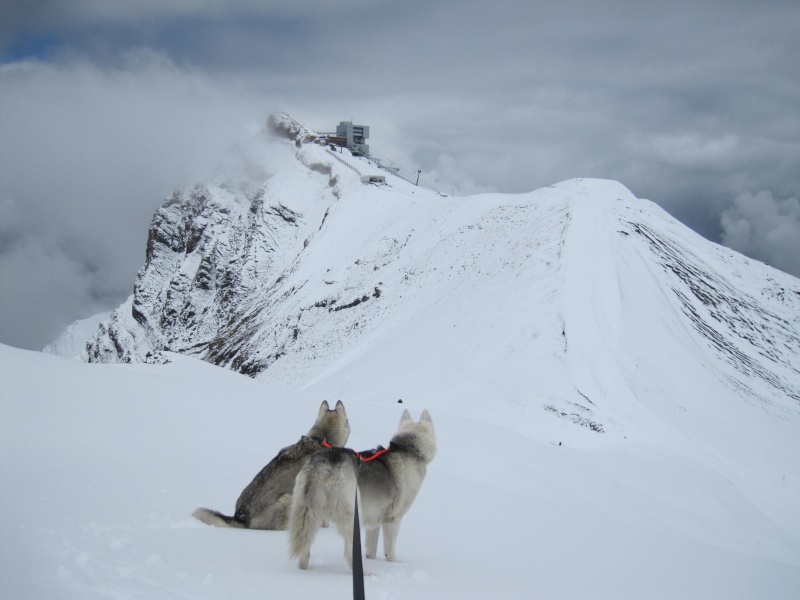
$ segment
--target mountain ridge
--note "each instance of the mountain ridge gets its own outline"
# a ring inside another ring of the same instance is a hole
[[[379,172],[376,164],[366,158],[337,153],[315,142],[317,136],[287,116],[262,158],[278,165],[262,181],[248,182],[235,176],[175,193],[155,214],[147,241],[147,259],[137,278],[132,303],[114,312],[88,344],[85,359],[91,362],[158,361],[162,351],[185,353],[266,381],[307,389],[326,385],[342,389],[343,373],[358,365],[379,373],[400,364],[438,386],[463,377],[477,389],[488,387],[480,378],[505,373],[539,409],[594,433],[614,431],[614,406],[632,407],[652,380],[682,396],[688,392],[673,381],[696,367],[679,357],[687,353],[702,367],[696,376],[779,415],[800,415],[800,281],[701,238],[650,201],[638,199],[619,182],[578,178],[525,194],[488,194],[450,199],[387,174],[387,185],[362,184],[360,173]],[[535,382],[526,372],[548,372],[550,382]],[[430,367],[440,360],[434,351],[457,364]],[[410,384],[408,393],[429,394],[428,390]],[[648,341],[647,330],[660,332]]]

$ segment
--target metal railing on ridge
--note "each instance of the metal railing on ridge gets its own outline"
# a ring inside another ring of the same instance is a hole
[[[362,175],[361,171],[347,161],[336,153],[327,148],[326,147],[326,152],[332,156],[338,161],[355,172],[357,174],[360,176]]]
[[[390,173],[414,185],[425,188],[438,194],[442,195],[441,191],[431,183],[425,179],[420,177],[421,170],[414,171],[404,167],[398,166],[393,160],[370,147],[370,157],[360,157],[360,160],[368,160],[370,164],[374,162],[377,167]],[[332,150],[325,148],[325,151],[341,163],[352,170],[360,176],[362,176],[361,170]]]

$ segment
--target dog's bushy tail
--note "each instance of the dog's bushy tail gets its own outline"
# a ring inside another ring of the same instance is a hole
[[[225,527],[246,528],[246,525],[234,517],[228,516],[214,510],[206,508],[197,508],[192,514],[195,518],[208,525],[219,527]]]
[[[308,554],[317,532],[324,520],[324,501],[319,490],[308,477],[309,473],[306,469],[302,469],[296,480],[288,522],[290,554],[290,558],[302,558]]]

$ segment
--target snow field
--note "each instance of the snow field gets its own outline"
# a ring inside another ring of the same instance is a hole
[[[212,529],[190,518],[191,510],[200,505],[230,512],[241,489],[282,446],[292,443],[310,426],[321,398],[318,393],[283,390],[174,354],[170,365],[89,365],[0,346],[4,393],[2,403],[2,560],[0,566],[5,598],[304,598],[314,594],[347,598],[352,586],[336,531],[322,530],[312,550],[312,570],[302,573],[286,556],[286,533]],[[405,519],[398,542],[399,562],[365,561],[369,598],[586,598],[793,598],[800,582],[797,536],[788,535],[747,499],[725,475],[704,464],[705,457],[635,444],[597,451],[544,442],[484,421],[495,409],[488,401],[479,414],[453,405],[429,405],[437,430],[439,451],[416,502]],[[363,450],[388,441],[405,407],[417,418],[423,407],[415,398],[356,400],[343,396],[353,430],[348,446]]]

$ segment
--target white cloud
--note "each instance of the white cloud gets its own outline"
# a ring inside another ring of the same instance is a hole
[[[148,51],[130,52],[122,68],[98,67],[81,59],[58,65],[29,62],[0,66],[0,110],[3,134],[0,139],[0,267],[2,271],[0,341],[37,349],[51,340],[67,323],[120,303],[131,291],[137,270],[143,262],[147,229],[153,212],[177,185],[194,182],[209,174],[235,142],[245,140],[261,127],[269,109],[236,88],[224,88],[193,71],[177,69],[167,58]],[[27,341],[23,341],[23,328],[28,328]]]
[[[82,264],[80,258],[52,244],[50,240],[37,236],[18,240],[0,254],[0,281],[4,282],[0,296],[0,312],[3,316],[0,337],[3,343],[31,349],[39,349],[58,335],[69,322],[106,310],[108,299],[93,297],[92,292],[98,288],[98,278],[107,275],[106,269],[97,272],[91,264]]]
[[[796,198],[776,199],[770,191],[761,191],[756,194],[746,193],[737,196],[732,206],[724,211],[721,216],[721,224],[723,231],[722,241],[726,245],[742,253],[767,263],[790,274],[800,277],[800,201]]]

